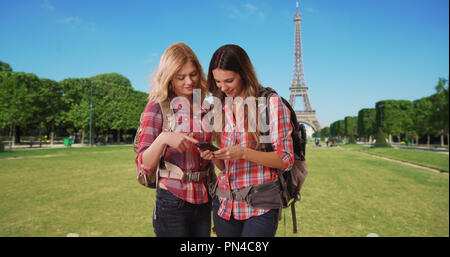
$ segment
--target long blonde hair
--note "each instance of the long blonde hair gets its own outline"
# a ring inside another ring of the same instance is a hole
[[[167,99],[169,94],[169,85],[174,76],[182,67],[186,62],[191,61],[196,67],[200,77],[196,88],[201,88],[201,100],[203,101],[209,92],[206,83],[205,75],[197,57],[191,48],[185,44],[180,42],[176,42],[169,46],[162,55],[157,69],[152,81],[152,86],[149,92],[149,96],[148,98],[150,102],[161,102]]]

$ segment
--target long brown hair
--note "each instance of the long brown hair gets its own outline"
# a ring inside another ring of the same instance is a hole
[[[225,99],[225,95],[216,84],[212,71],[218,69],[226,70],[235,72],[240,75],[243,83],[243,88],[245,97],[253,97],[257,98],[261,87],[257,78],[256,73],[248,55],[240,46],[232,44],[228,44],[217,49],[213,55],[209,65],[207,80],[207,86],[209,90],[214,96],[221,100],[223,106]],[[259,142],[259,135],[260,135],[258,126],[256,126],[256,132],[247,132],[253,136],[248,139],[252,138],[258,142]],[[221,138],[217,135],[215,135],[216,140]],[[222,122],[223,126],[225,126],[225,122]],[[225,115],[221,116],[225,118]]]

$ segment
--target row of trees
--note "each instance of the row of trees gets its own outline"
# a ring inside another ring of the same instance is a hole
[[[58,82],[50,79],[40,78],[33,74],[21,72],[14,72],[7,63],[0,62],[0,132],[8,133],[13,142],[20,142],[20,137],[16,136],[17,129],[40,137],[44,135],[48,135],[52,143],[56,132],[62,136],[66,136],[77,132],[81,134],[82,143],[89,131],[92,112],[92,124],[93,138],[102,136],[107,142],[109,134],[114,133],[119,143],[122,137],[121,133],[128,134],[131,139],[139,124],[139,117],[147,102],[147,94],[133,89],[129,80],[122,75],[115,73],[101,74],[88,78],[69,78]]]
[[[40,78],[33,74],[21,72],[14,72],[8,64],[0,61],[0,134],[7,134],[15,142],[20,142],[20,131],[40,137],[44,135],[48,135],[52,143],[55,136],[65,136],[76,133],[81,134],[81,142],[84,142],[91,124],[94,138],[103,137],[107,143],[110,134],[114,134],[118,143],[122,138],[131,141],[139,124],[139,117],[147,102],[147,94],[133,89],[129,80],[122,75],[115,73],[101,74],[88,78],[69,78],[58,82],[50,79]],[[432,135],[440,135],[443,143],[442,135],[449,134],[449,109],[448,80],[440,77],[435,94],[414,101],[400,100],[383,100],[376,103],[375,108],[366,108],[359,111],[357,116],[349,116],[337,121],[315,133],[314,137],[337,137],[346,138],[348,142],[355,142],[355,138],[364,138],[369,141],[379,132],[388,134],[389,143],[395,135],[400,142],[400,135],[417,141],[423,136],[427,137],[428,144]]]
[[[383,100],[376,103],[374,108],[366,108],[362,109],[358,112],[358,116],[348,116],[343,119],[331,123],[329,127],[325,127],[315,133],[316,137],[345,137],[349,143],[354,142],[357,137],[365,139],[370,143],[377,133],[384,133],[388,135],[388,143],[393,142],[393,136],[396,136],[399,142],[402,137],[418,143],[421,137],[427,137],[427,144],[430,144],[430,136],[441,135],[441,144],[444,145],[444,135],[447,135],[447,141],[448,143],[449,123],[449,95],[448,80],[443,78],[439,78],[435,94],[412,101],[404,100]]]

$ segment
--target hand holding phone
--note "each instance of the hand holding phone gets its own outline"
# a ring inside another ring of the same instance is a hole
[[[199,149],[203,151],[210,150],[212,152],[219,150],[219,148],[207,142],[200,142],[195,144]]]

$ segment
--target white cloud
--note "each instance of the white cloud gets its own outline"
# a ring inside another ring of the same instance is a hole
[[[43,0],[41,4],[42,8],[45,10],[50,11],[54,11],[56,8],[51,4],[49,0]]]
[[[258,10],[259,9],[250,3],[248,3],[243,6],[252,13]]]
[[[41,6],[43,10],[53,13],[49,13],[47,14],[53,17],[54,17],[57,22],[61,24],[64,24],[69,26],[73,29],[78,29],[91,32],[95,32],[97,31],[97,27],[95,23],[83,21],[80,17],[76,16],[70,16],[62,15],[60,10],[57,9],[50,1],[51,0],[41,0]]]
[[[59,21],[64,24],[68,24],[72,26],[72,28],[76,28],[79,27],[82,22],[80,18],[78,17],[70,16],[72,17],[64,17]]]
[[[243,16],[239,9],[233,6],[229,5],[222,4],[221,7],[223,9],[227,11],[228,13],[228,17],[232,19],[237,19]]]
[[[264,14],[261,10],[259,13],[258,11],[258,15],[263,21],[264,17]]]
[[[74,29],[91,32],[93,33],[97,31],[97,28],[96,23],[83,21],[82,19],[76,16],[64,16],[58,20],[60,22],[59,23],[67,25],[72,27],[72,29]]]
[[[243,19],[250,18],[254,16],[258,17],[260,20],[264,20],[265,15],[263,11],[261,10],[256,6],[251,3],[245,3],[244,5],[237,7],[233,5],[227,4],[222,4],[220,7],[228,12],[228,17],[231,19]]]
[[[158,55],[158,53],[154,52],[152,54],[151,52],[151,57],[146,59],[145,61],[144,59],[144,64],[148,64],[153,63],[156,59],[156,58]]]

